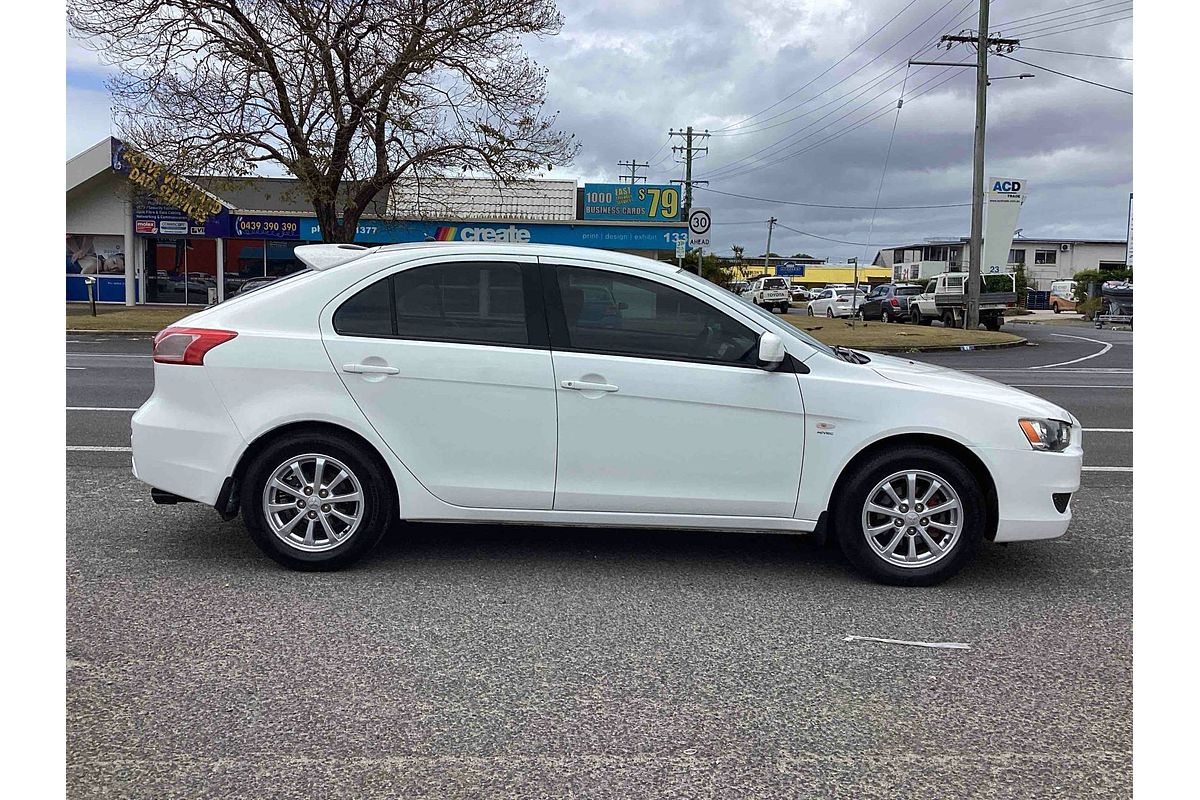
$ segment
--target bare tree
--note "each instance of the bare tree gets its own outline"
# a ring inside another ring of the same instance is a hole
[[[360,217],[378,194],[400,179],[408,182],[472,171],[505,181],[570,161],[578,147],[573,137],[555,129],[555,115],[543,114],[547,73],[524,54],[519,37],[554,35],[563,22],[552,0],[69,0],[67,16],[74,33],[120,69],[110,82],[117,128],[129,143],[180,174],[253,175],[261,163],[274,161],[298,179],[299,190],[312,204],[326,241],[352,242]]]

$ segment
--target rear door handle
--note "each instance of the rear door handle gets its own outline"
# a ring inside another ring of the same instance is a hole
[[[619,390],[619,387],[611,384],[572,380],[565,380],[561,382],[561,386],[566,389],[581,391],[615,392]]]
[[[343,365],[342,370],[347,373],[364,374],[377,374],[390,375],[399,374],[400,370],[394,367],[384,365],[351,363]]]

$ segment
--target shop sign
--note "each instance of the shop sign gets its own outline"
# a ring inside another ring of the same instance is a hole
[[[180,210],[188,217],[202,224],[211,216],[219,214],[224,208],[223,204],[186,178],[167,171],[165,167],[144,154],[127,146],[118,140],[112,139],[112,166],[115,171],[126,175],[131,184],[143,191],[154,196],[162,202]]]
[[[473,241],[553,244],[610,249],[674,250],[680,240],[687,242],[686,226],[630,225],[523,223],[475,223],[464,225],[460,222],[444,221],[404,221],[364,220],[358,225],[355,242],[363,244],[380,244],[431,241]],[[322,241],[320,226],[315,218],[300,219],[300,239],[307,241]]]
[[[623,184],[584,184],[583,219],[640,222],[673,222],[679,220],[681,207],[679,188],[671,185]]]
[[[237,237],[284,240],[295,240],[300,238],[300,231],[301,219],[294,217],[271,216],[265,215],[234,215],[232,219],[232,234]]]

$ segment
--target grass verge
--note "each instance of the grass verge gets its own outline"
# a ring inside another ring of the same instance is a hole
[[[805,331],[824,343],[833,346],[837,345],[866,350],[887,351],[901,351],[931,348],[1009,344],[1019,342],[1022,337],[1007,332],[978,331],[906,324],[873,322],[858,322],[852,327],[849,321],[838,319],[814,318],[789,314],[785,317],[786,321]]]
[[[107,331],[130,331],[155,333],[188,315],[200,310],[199,306],[176,307],[142,306],[130,307],[114,305],[97,305],[97,316],[91,317],[88,303],[68,303],[66,309],[66,329],[104,332]]]

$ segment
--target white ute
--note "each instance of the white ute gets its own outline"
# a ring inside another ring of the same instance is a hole
[[[783,313],[787,312],[790,305],[791,293],[788,281],[784,278],[767,276],[757,278],[740,295],[751,301],[754,305]]]
[[[1082,454],[1079,423],[1070,413],[1046,400],[985,379],[897,357],[829,348],[764,310],[674,266],[612,252],[543,245],[430,243],[366,249],[350,245],[311,245],[295,250],[310,269],[185,318],[155,338],[155,392],[132,418],[133,469],[159,502],[199,501],[230,518],[240,511],[252,538],[265,553],[290,568],[332,570],[364,556],[396,522],[425,521],[709,529],[806,533],[833,538],[856,566],[879,581],[929,585],[958,572],[982,543],[1061,537],[1071,521],[1070,497],[1079,488]]]

